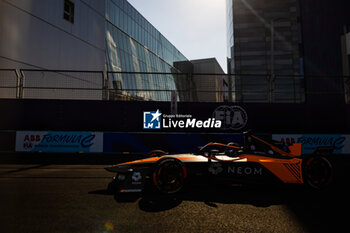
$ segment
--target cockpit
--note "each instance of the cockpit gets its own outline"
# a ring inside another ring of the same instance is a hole
[[[220,143],[209,143],[204,146],[199,148],[198,155],[202,155],[206,157],[214,156],[219,155],[225,155],[231,157],[235,157],[239,156],[239,154],[243,152],[243,148],[239,145],[235,143],[222,144]]]

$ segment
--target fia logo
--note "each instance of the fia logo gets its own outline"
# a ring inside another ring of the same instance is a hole
[[[246,125],[248,120],[248,116],[246,112],[242,107],[238,106],[220,106],[214,110],[213,114],[213,118],[222,122],[222,129],[228,129],[239,130],[243,129]]]
[[[143,129],[161,129],[161,114],[163,114],[159,112],[159,110],[155,111],[157,112],[143,112]]]

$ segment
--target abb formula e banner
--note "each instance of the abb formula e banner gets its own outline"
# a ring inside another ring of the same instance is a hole
[[[62,153],[83,152],[87,153],[92,152],[96,153],[99,152],[103,152],[103,132],[69,132],[47,131],[16,131],[16,152],[39,152]]]
[[[318,147],[333,147],[334,149],[333,154],[350,154],[350,135],[334,134],[273,134],[271,139],[281,142],[283,145],[288,146],[294,143],[302,143],[302,153],[309,154],[313,153]]]

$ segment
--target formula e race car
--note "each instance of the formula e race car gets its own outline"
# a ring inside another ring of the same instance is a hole
[[[320,189],[326,187],[331,183],[333,174],[332,167],[328,159],[323,155],[332,153],[332,148],[318,148],[315,153],[307,155],[302,155],[301,150],[301,144],[296,143],[286,148],[278,142],[260,138],[250,133],[244,133],[243,145],[239,145],[235,143],[224,144],[216,143],[209,143],[199,149],[198,153],[194,154],[181,154],[167,155],[158,151],[151,157],[135,161],[128,162],[105,168],[107,171],[117,173],[107,188],[116,193],[120,193],[141,192],[145,190],[151,190],[166,194],[173,194],[178,192],[188,184],[263,184],[286,183],[305,184],[313,188]]]

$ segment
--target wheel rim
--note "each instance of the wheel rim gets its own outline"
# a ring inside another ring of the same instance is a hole
[[[323,188],[329,185],[332,179],[332,167],[328,160],[322,157],[313,157],[306,161],[305,170],[305,177],[306,181],[311,187],[316,188],[318,189]]]
[[[161,164],[159,166],[156,170],[153,175],[154,184],[161,192],[169,194],[174,193],[175,193],[181,190],[183,186],[185,175],[184,165],[179,162],[172,161],[168,161]]]

